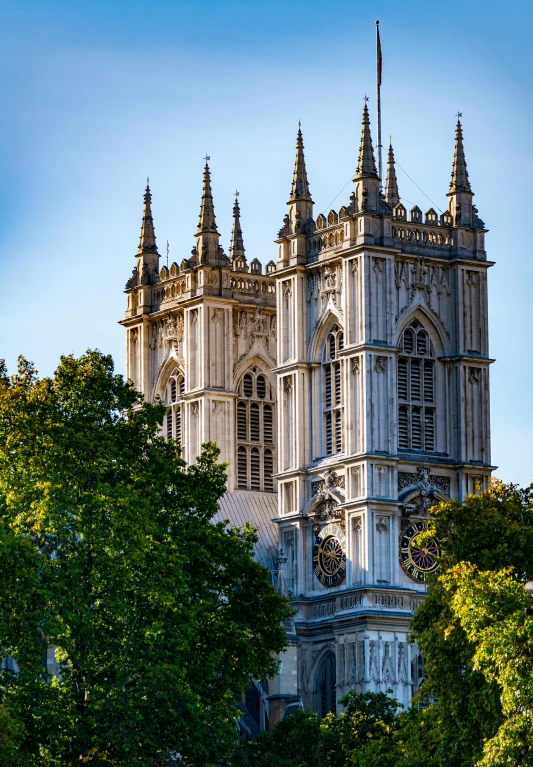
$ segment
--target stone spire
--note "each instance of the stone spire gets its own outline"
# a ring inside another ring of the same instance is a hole
[[[463,141],[462,128],[460,120],[460,114],[459,112],[456,126],[455,141],[455,148],[452,172],[451,176],[450,193],[467,192],[472,192],[470,185],[464,152]]]
[[[356,175],[356,180],[362,178],[378,178],[370,130],[370,124],[368,108],[365,99],[362,121],[362,131],[358,165]]]
[[[144,209],[143,216],[140,239],[138,250],[138,255],[147,254],[158,254],[157,248],[151,206],[151,201],[152,197],[148,180],[147,181],[144,197]]]
[[[198,229],[195,236],[196,242],[195,252],[193,250],[193,256],[197,256],[200,264],[218,265],[220,253],[219,242],[219,234],[216,225],[213,200],[211,188],[211,178],[208,162],[210,158],[206,155],[203,177],[203,188]]]
[[[213,232],[218,233],[216,226],[213,199],[211,189],[211,180],[208,162],[210,158],[206,156],[203,178],[203,191],[201,205],[200,216],[197,235],[203,232]]]
[[[299,201],[313,202],[310,193],[306,169],[304,153],[304,146],[300,123],[299,124],[296,143],[296,155],[293,178],[291,193],[289,203]]]
[[[235,200],[233,208],[233,223],[232,232],[229,251],[230,257],[232,260],[238,257],[245,258],[245,248],[244,248],[242,232],[240,221],[240,210],[238,202],[238,191],[235,194]]]
[[[451,179],[450,188],[447,196],[449,200],[449,209],[453,223],[457,226],[468,228],[477,226],[482,223],[477,218],[477,212],[473,206],[473,194],[469,181],[463,146],[462,126],[460,121],[461,113],[458,113],[455,136],[455,148]]]
[[[399,204],[400,200],[395,167],[395,162],[392,144],[390,141],[388,153],[387,170],[387,174],[385,190],[385,200],[393,207]]]

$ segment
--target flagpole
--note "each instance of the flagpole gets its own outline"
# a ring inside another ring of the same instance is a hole
[[[381,48],[379,30],[379,19],[376,22],[376,78],[377,100],[377,138],[378,160],[379,175],[381,186],[382,188],[382,155],[381,132],[381,97],[380,93],[381,83],[381,71],[382,65]]]

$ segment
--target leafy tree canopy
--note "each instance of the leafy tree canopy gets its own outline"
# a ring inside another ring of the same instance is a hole
[[[435,756],[442,767],[471,767],[482,758],[484,741],[496,735],[506,716],[502,706],[501,680],[489,673],[475,660],[477,638],[468,632],[459,614],[454,600],[461,583],[458,573],[506,570],[508,578],[514,581],[521,594],[526,594],[521,584],[533,571],[533,488],[523,489],[494,480],[487,491],[467,497],[463,503],[455,502],[442,504],[432,509],[433,520],[428,532],[442,540],[443,554],[439,576],[434,579],[425,602],[418,610],[412,622],[413,636],[424,653],[426,678],[422,691],[422,700],[436,700],[431,715],[438,734],[435,738]]]
[[[218,450],[212,445],[205,446],[196,464],[185,467],[176,444],[159,436],[164,407],[143,402],[141,396],[114,371],[111,358],[91,350],[78,359],[64,356],[53,378],[39,379],[32,365],[21,357],[17,374],[9,379],[3,367],[0,372],[0,659],[10,655],[18,664],[18,674],[5,669],[0,680],[0,765],[163,765],[171,753],[193,766],[216,764],[233,745],[235,705],[251,674],[259,679],[276,672],[275,654],[282,650],[285,639],[280,623],[289,614],[285,600],[272,589],[268,572],[253,560],[254,530],[241,531],[210,522],[225,487],[225,467],[217,464]],[[50,675],[46,657],[58,664],[59,676]]]

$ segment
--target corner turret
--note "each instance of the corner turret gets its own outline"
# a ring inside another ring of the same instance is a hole
[[[198,264],[203,264],[218,265],[220,250],[219,243],[220,235],[217,229],[211,187],[210,169],[208,163],[210,158],[206,155],[203,177],[203,189],[199,222],[197,231],[195,235],[196,241],[196,245],[192,255],[196,257]]]
[[[358,212],[380,212],[380,180],[377,172],[370,130],[370,122],[366,96],[365,101],[362,119],[362,130],[358,165],[356,175],[354,180],[355,184],[355,196]]]
[[[458,113],[458,118],[456,126],[455,141],[455,150],[451,178],[450,189],[447,195],[449,199],[449,210],[454,224],[460,227],[471,228],[474,223],[473,208],[472,203],[473,193],[471,189],[464,152],[463,141],[462,126],[460,121],[461,113]]]

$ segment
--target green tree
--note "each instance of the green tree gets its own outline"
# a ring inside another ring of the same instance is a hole
[[[442,587],[451,594],[450,607],[473,649],[472,666],[490,683],[495,684],[499,692],[502,715],[500,725],[494,735],[483,742],[482,757],[476,763],[478,767],[499,767],[504,764],[513,767],[530,767],[533,763],[533,619],[524,615],[524,608],[530,606],[530,599],[522,584],[517,581],[512,568],[496,572],[480,570],[473,565],[460,564],[448,571],[442,579]]]
[[[427,534],[437,536],[442,543],[443,553],[439,576],[432,581],[426,601],[418,610],[411,624],[413,635],[424,654],[427,681],[423,684],[421,700],[437,699],[428,718],[435,728],[431,741],[434,745],[434,756],[441,767],[471,767],[481,758],[484,740],[493,738],[504,719],[499,686],[494,677],[485,675],[478,664],[474,663],[475,645],[468,637],[464,627],[453,608],[454,591],[458,586],[457,580],[447,578],[447,573],[462,562],[468,562],[482,570],[493,571],[509,568],[517,581],[525,579],[528,573],[533,573],[533,490],[504,484],[496,480],[486,492],[467,497],[463,503],[453,502],[440,505],[432,509],[433,519]]]
[[[159,436],[164,406],[144,403],[141,396],[114,371],[111,358],[91,350],[79,359],[63,357],[53,378],[39,379],[32,365],[20,358],[18,373],[10,379],[2,367],[0,379],[0,648],[18,662],[18,674],[4,670],[0,683],[0,718],[9,716],[11,739],[0,738],[2,755],[16,744],[12,765],[163,765],[169,754],[180,755],[190,766],[216,764],[234,744],[235,705],[251,674],[259,678],[275,672],[275,657],[286,641],[279,622],[289,614],[286,602],[271,586],[268,572],[253,560],[254,531],[241,531],[210,522],[225,487],[225,467],[217,464],[218,450],[207,444],[195,465],[184,466],[176,444]],[[49,675],[46,659],[54,650],[60,676]]]

